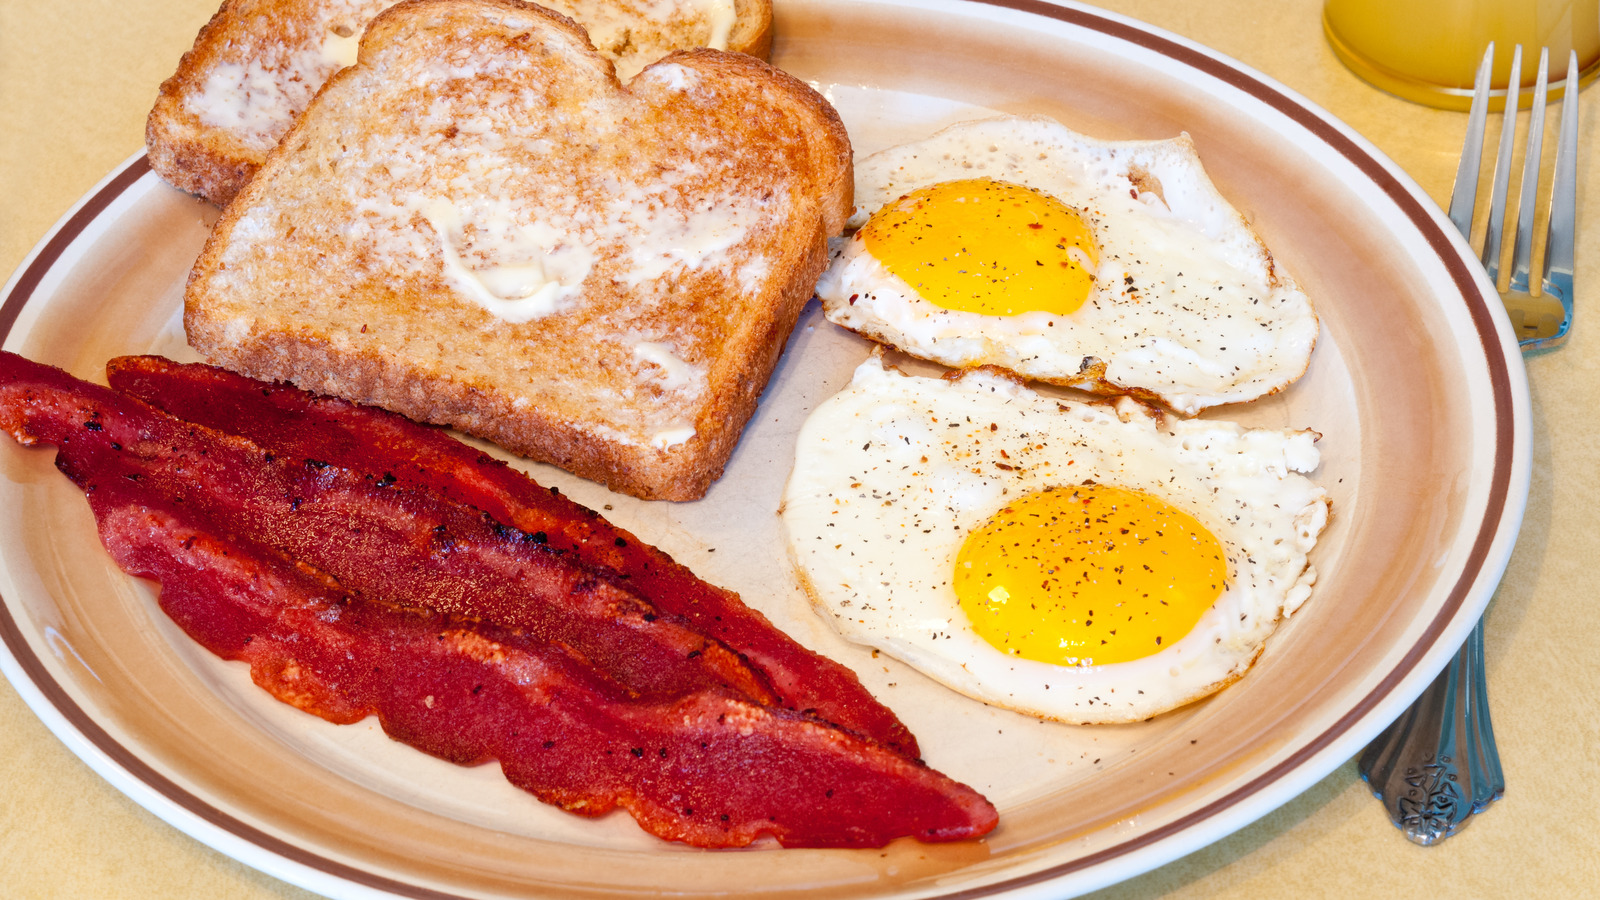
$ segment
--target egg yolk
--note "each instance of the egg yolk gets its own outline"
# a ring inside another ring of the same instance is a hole
[[[877,211],[857,233],[871,255],[925,299],[945,309],[1001,316],[1041,311],[1064,316],[1081,307],[1093,286],[1098,250],[1089,227],[1075,210],[1040,190],[986,178],[942,182],[911,192]]]
[[[1191,515],[1150,494],[1118,487],[1092,484],[1034,492],[1013,502],[968,536],[957,556],[954,583],[960,604],[977,633],[1001,652],[1055,665],[1094,665],[1128,661],[1154,654],[1186,635],[1221,593],[1227,568],[1219,541]]]

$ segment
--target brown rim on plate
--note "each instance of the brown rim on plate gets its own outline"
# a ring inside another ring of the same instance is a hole
[[[1083,10],[1057,7],[1032,0],[968,0],[1056,20],[1149,50],[1245,93],[1290,120],[1365,174],[1398,208],[1438,257],[1467,306],[1472,325],[1489,361],[1495,424],[1495,445],[1488,504],[1462,573],[1417,641],[1382,679],[1336,722],[1261,775],[1169,823],[1149,829],[1115,845],[1053,867],[944,896],[977,897],[1045,882],[1119,858],[1170,838],[1257,795],[1330,746],[1386,699],[1432,650],[1470,596],[1494,545],[1513,472],[1514,423],[1511,373],[1494,350],[1501,344],[1495,317],[1479,287],[1479,280],[1430,209],[1359,143],[1273,85],[1203,51],[1133,25]],[[222,832],[290,862],[341,880],[399,896],[430,898],[459,896],[389,879],[269,835],[224,812],[165,777],[116,740],[79,707],[32,650],[7,605],[0,603],[0,637],[44,699],[104,757],[176,806]],[[9,336],[21,312],[52,267],[98,216],[148,172],[148,161],[141,155],[128,163],[82,203],[22,271],[0,310],[0,342]]]
[[[45,275],[73,242],[116,199],[150,170],[148,157],[141,153],[84,200],[79,207],[26,265],[0,309],[0,344],[8,337],[21,311]]]

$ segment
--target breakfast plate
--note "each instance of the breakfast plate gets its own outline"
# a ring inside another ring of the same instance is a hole
[[[952,122],[997,113],[1044,114],[1106,140],[1190,135],[1219,190],[1239,208],[1316,304],[1322,329],[1308,374],[1280,395],[1204,415],[1322,434],[1316,480],[1331,494],[1334,517],[1311,557],[1320,577],[1310,601],[1279,629],[1248,676],[1211,699],[1137,725],[1076,727],[1047,723],[964,699],[889,658],[843,642],[813,611],[790,570],[776,511],[805,415],[846,383],[869,347],[807,309],[725,475],[702,501],[678,505],[626,499],[542,465],[527,470],[664,549],[706,579],[733,589],[801,642],[847,665],[916,732],[929,763],[990,797],[1002,823],[986,840],[933,846],[901,841],[880,850],[695,850],[649,838],[623,814],[584,820],[540,804],[504,782],[496,767],[456,768],[388,740],[372,722],[336,727],[275,702],[253,686],[246,669],[202,651],[158,610],[154,585],[124,576],[99,547],[87,505],[42,453],[1,441],[0,666],[32,709],[72,751],[131,798],[198,840],[289,882],[336,897],[603,896],[633,894],[877,897],[1058,897],[1095,889],[1181,856],[1267,813],[1345,762],[1409,703],[1453,653],[1487,603],[1516,539],[1529,479],[1529,406],[1521,359],[1494,292],[1448,221],[1403,173],[1347,128],[1274,82],[1188,41],[1088,8],[1028,2],[794,0],[778,4],[774,62],[816,87],[839,108],[859,155],[921,136]],[[0,302],[3,348],[98,380],[109,356],[148,352],[191,360],[178,319],[184,279],[217,211],[160,183],[139,154],[111,175],[68,214],[11,279]]]

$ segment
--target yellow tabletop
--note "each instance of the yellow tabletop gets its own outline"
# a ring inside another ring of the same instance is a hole
[[[1519,543],[1488,615],[1488,675],[1508,794],[1457,836],[1431,849],[1411,845],[1389,823],[1350,762],[1266,818],[1179,861],[1094,895],[1101,898],[1398,897],[1576,897],[1600,894],[1600,693],[1600,603],[1588,567],[1600,560],[1600,416],[1600,308],[1583,309],[1568,347],[1529,360],[1533,427],[1533,485]],[[55,221],[98,180],[142,145],[144,119],[158,86],[215,8],[217,0],[75,0],[69,3],[28,3],[0,2],[0,275],[14,270]],[[0,898],[25,898],[308,898],[312,895],[237,863],[168,826],[103,781],[48,732],[7,684],[0,685]],[[1360,81],[1337,61],[1321,35],[1320,0],[1110,0],[1100,5],[1188,37],[1261,70],[1347,122],[1402,166],[1442,205],[1449,195],[1466,115],[1426,109],[1384,94]],[[1600,92],[1585,91],[1581,103],[1578,280],[1581,306],[1600,282]]]

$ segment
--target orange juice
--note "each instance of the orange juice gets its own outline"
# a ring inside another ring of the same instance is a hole
[[[1486,46],[1492,39],[1496,48],[1492,80],[1501,104],[1509,81],[1514,45],[1523,45],[1522,86],[1534,85],[1540,47],[1550,48],[1551,101],[1561,96],[1569,52],[1577,51],[1582,83],[1600,73],[1600,4],[1593,0],[1325,0],[1323,24],[1330,43],[1343,62],[1364,79],[1391,93],[1432,106],[1466,109],[1470,102],[1474,77]],[[1520,97],[1523,108],[1531,102],[1531,93],[1524,91]]]

